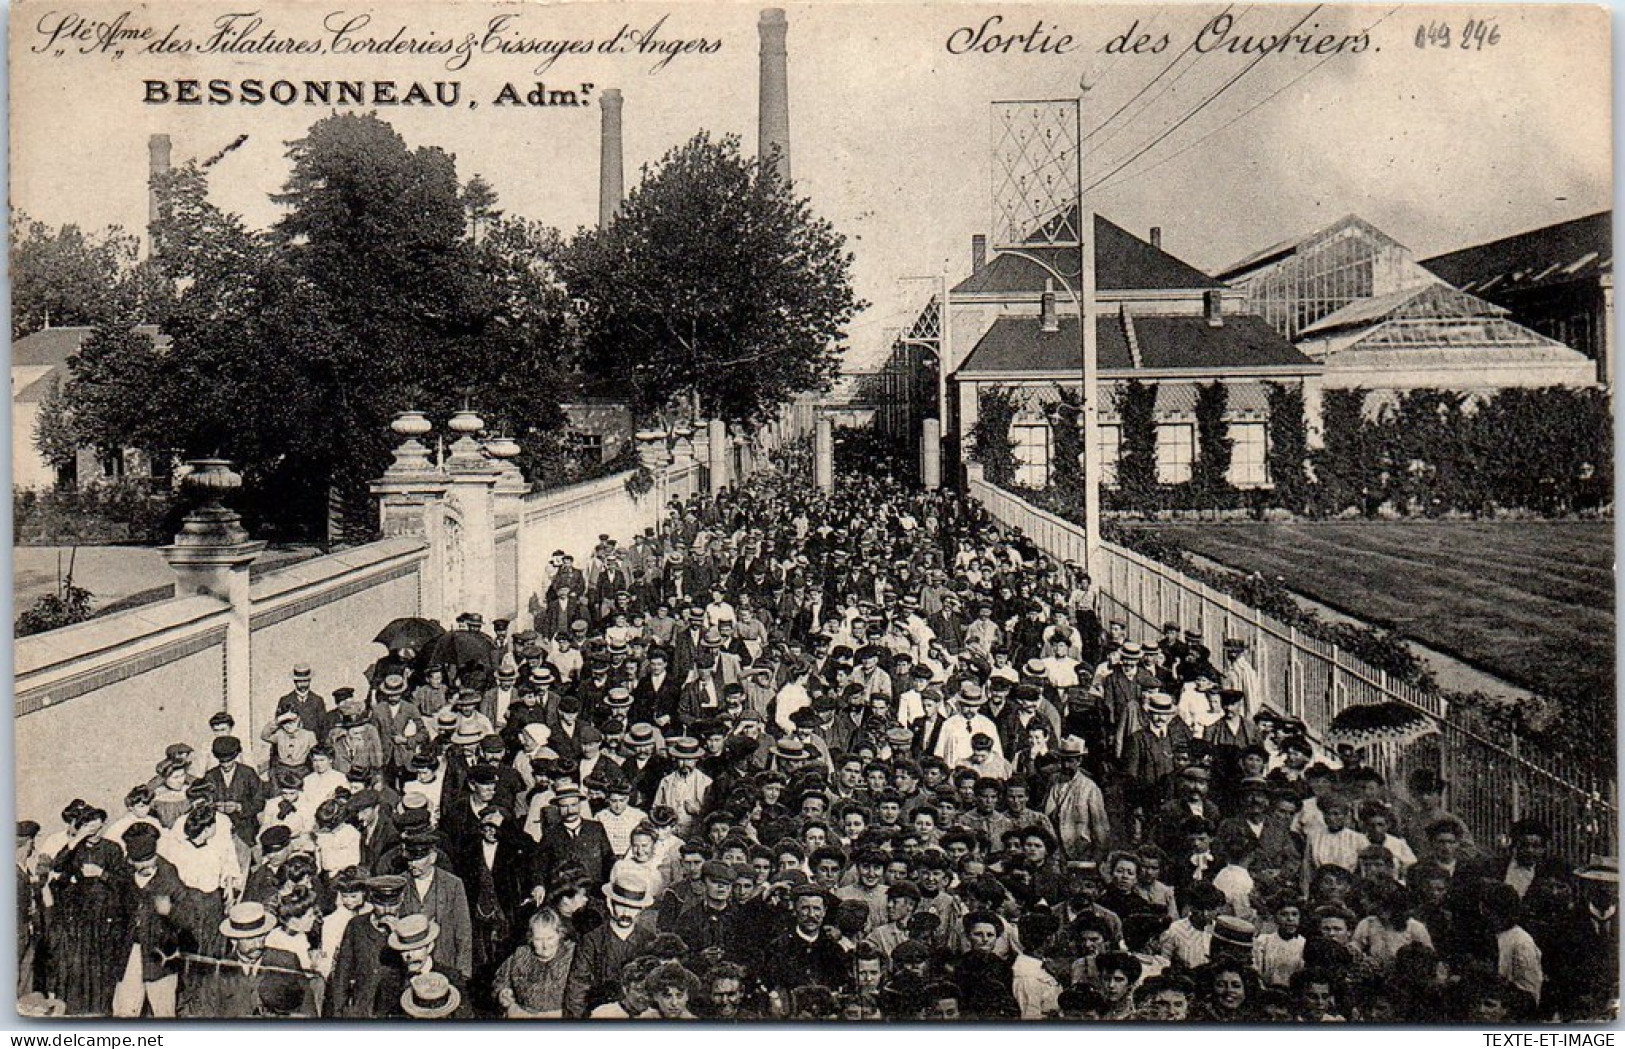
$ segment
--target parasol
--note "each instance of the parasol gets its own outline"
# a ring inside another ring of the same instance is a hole
[[[447,632],[435,620],[413,617],[397,618],[388,624],[374,637],[374,642],[383,645],[392,652],[405,648],[421,651],[431,642]]]
[[[1377,703],[1357,705],[1346,709],[1334,717],[1327,735],[1332,742],[1364,747],[1387,743],[1407,745],[1425,736],[1439,731],[1437,724],[1430,718],[1418,710],[1394,701],[1385,701]]]

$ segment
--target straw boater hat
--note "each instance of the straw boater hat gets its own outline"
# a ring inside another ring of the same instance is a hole
[[[461,995],[445,975],[437,972],[428,972],[413,977],[400,999],[403,1010],[411,1017],[423,1019],[436,1019],[445,1017],[456,1011],[460,1004]]]
[[[1145,693],[1146,702],[1148,711],[1152,713],[1172,713],[1175,709],[1175,703],[1173,698],[1169,693],[1155,691]]]
[[[704,757],[704,751],[697,740],[689,736],[682,736],[668,741],[668,755],[675,759],[685,759],[698,760]]]
[[[460,721],[452,735],[450,740],[452,744],[465,746],[478,744],[483,741],[485,734],[478,726],[464,721]]]
[[[1212,938],[1215,943],[1239,949],[1252,950],[1256,930],[1252,923],[1238,917],[1222,915],[1215,919]]]
[[[656,902],[647,876],[643,872],[636,870],[628,870],[615,875],[603,890],[606,899],[624,906],[641,910],[650,907]]]
[[[809,755],[806,745],[800,740],[792,737],[784,737],[774,743],[770,750],[771,755],[782,760],[793,761],[805,760]]]
[[[1595,882],[1618,884],[1619,880],[1618,862],[1617,857],[1592,855],[1585,867],[1580,870],[1575,876],[1580,879]]]
[[[389,946],[396,951],[403,951],[432,948],[438,940],[440,928],[438,923],[422,914],[410,914],[396,920],[391,929],[388,939]]]
[[[228,939],[249,939],[267,935],[277,927],[277,921],[262,904],[254,902],[247,902],[234,905],[219,926],[221,934]]]
[[[399,674],[390,674],[385,676],[379,688],[380,694],[387,697],[402,695],[407,691],[407,683],[405,677]]]

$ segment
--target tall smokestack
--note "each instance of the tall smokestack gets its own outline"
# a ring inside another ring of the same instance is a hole
[[[149,255],[157,255],[157,230],[161,217],[161,205],[159,187],[160,180],[171,170],[172,139],[166,134],[150,135],[148,144],[149,154]]]
[[[605,227],[614,219],[623,200],[622,110],[623,100],[621,91],[615,87],[604,91],[601,96],[601,155],[599,227]]]
[[[759,20],[760,49],[759,116],[758,158],[764,161],[777,150],[776,171],[787,184],[791,178],[786,45],[787,19],[783,9],[770,8],[762,10]]]

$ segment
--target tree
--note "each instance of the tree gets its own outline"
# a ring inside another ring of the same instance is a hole
[[[985,478],[994,485],[1007,486],[1013,482],[1016,468],[1015,443],[1011,435],[1011,426],[1016,413],[1015,391],[1009,387],[982,387],[978,393],[978,417],[969,434],[973,444],[970,459],[983,465]]]
[[[205,174],[195,164],[180,167],[161,183],[160,259],[169,294],[143,312],[130,307],[96,331],[76,359],[67,393],[81,440],[101,447],[133,446],[181,457],[220,455],[233,459],[245,473],[245,512],[266,537],[337,537],[328,519],[330,504],[359,532],[373,527],[366,485],[387,466],[394,439],[387,424],[401,409],[416,408],[443,418],[466,401],[520,439],[555,430],[560,418],[554,399],[569,343],[564,287],[552,270],[558,237],[532,224],[492,216],[478,244],[469,232],[454,162],[440,149],[413,149],[375,116],[340,115],[321,120],[289,148],[294,170],[277,200],[289,210],[270,233],[253,231],[209,202]],[[158,323],[169,342],[163,347],[135,327],[141,319]]]
[[[1052,438],[1052,447],[1050,485],[1068,503],[1082,502],[1085,481],[1081,459],[1083,448],[1081,425],[1082,400],[1081,391],[1056,385],[1058,400],[1045,405],[1044,410]]]
[[[1229,437],[1224,417],[1228,404],[1228,389],[1222,382],[1215,381],[1198,386],[1194,410],[1197,426],[1197,456],[1192,469],[1192,486],[1201,499],[1214,500],[1230,489],[1228,475],[1232,460],[1234,441]]]
[[[1351,507],[1356,508],[1365,516],[1374,516],[1383,499],[1382,469],[1375,424],[1364,416],[1364,407],[1368,391],[1359,388],[1326,391],[1323,402],[1323,446],[1311,456],[1317,482],[1316,499],[1322,513],[1332,517]]]
[[[10,229],[10,255],[12,304],[11,337],[16,340],[48,326],[93,326],[108,317],[114,305],[114,289],[136,265],[140,241],[116,227],[91,235],[71,224],[55,229],[20,212],[13,217]]]
[[[1266,464],[1277,504],[1296,514],[1304,512],[1307,486],[1306,466],[1308,457],[1306,424],[1303,393],[1300,385],[1266,381],[1266,395],[1268,408]]]
[[[1157,492],[1157,469],[1155,408],[1156,388],[1137,379],[1130,379],[1116,389],[1116,405],[1121,427],[1120,450],[1117,474],[1118,486],[1130,506],[1148,509]]]
[[[496,207],[497,194],[482,175],[475,174],[462,190],[461,199],[470,239],[478,243],[483,232],[503,216],[503,211]]]
[[[566,281],[581,310],[584,370],[591,379],[619,384],[640,419],[651,419],[674,402],[695,405],[700,413],[748,425],[762,423],[798,392],[825,388],[837,371],[844,326],[863,305],[854,295],[845,240],[767,166],[742,156],[737,136],[714,142],[703,131],[647,169],[609,225],[579,233],[566,256]]]

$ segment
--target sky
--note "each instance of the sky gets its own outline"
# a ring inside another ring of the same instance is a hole
[[[849,239],[858,294],[872,304],[849,328],[848,367],[859,368],[883,354],[889,327],[905,323],[931,290],[914,276],[967,275],[972,234],[988,231],[992,215],[991,102],[1002,99],[1082,97],[1088,205],[1138,235],[1160,225],[1165,249],[1206,271],[1356,212],[1423,257],[1611,207],[1609,27],[1605,9],[1561,6],[1409,8],[1189,4],[1162,8],[1115,5],[787,4],[792,165],[797,189]],[[12,206],[53,224],[145,226],[147,136],[169,133],[177,160],[209,156],[243,133],[249,139],[212,168],[215,201],[259,227],[277,219],[271,195],[287,176],[286,144],[328,111],[320,106],[144,104],[147,79],[460,81],[458,108],[378,108],[412,145],[438,145],[455,154],[460,176],[484,175],[507,211],[569,230],[597,220],[599,110],[595,107],[495,107],[502,85],[623,91],[626,181],[698,130],[740,135],[748,152],[756,149],[759,3],[519,4],[259,5],[267,25],[287,37],[323,40],[318,56],[142,55],[142,41],[120,40],[124,55],[51,35],[62,9],[43,1],[15,5],[11,14]],[[366,33],[448,40],[484,30],[490,18],[509,15],[508,38],[602,40],[657,24],[656,40],[719,42],[669,60],[640,53],[563,55],[538,74],[536,55],[475,54],[464,68],[448,72],[441,56],[334,55],[324,17],[372,16]],[[134,11],[121,27],[202,42],[223,6],[77,4],[91,22]],[[1315,37],[1368,34],[1361,54],[1231,53],[1224,45],[1292,28]],[[984,33],[1028,34],[1002,54],[962,46],[992,18]],[[1145,34],[1144,53],[1107,53],[1108,43]]]

